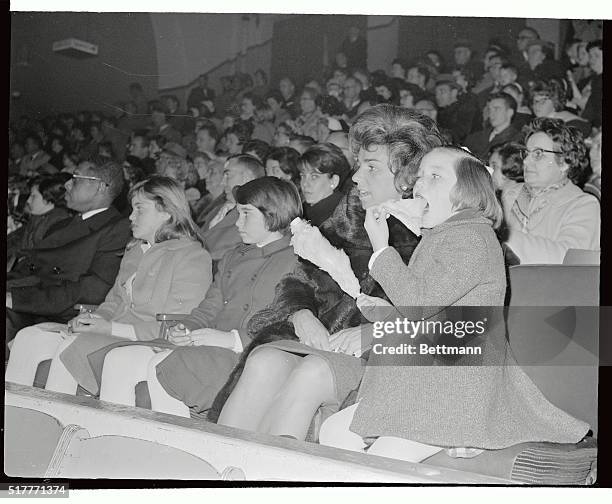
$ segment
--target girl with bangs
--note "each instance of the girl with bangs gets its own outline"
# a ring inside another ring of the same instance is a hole
[[[193,309],[206,292],[211,282],[211,259],[199,239],[184,192],[177,182],[167,177],[156,176],[136,184],[128,193],[133,207],[130,217],[134,239],[127,247],[114,285],[101,305],[91,314],[80,314],[66,324],[41,324],[24,329],[17,336],[13,345],[6,373],[6,380],[32,386],[39,363],[48,359],[52,359],[46,386],[48,390],[74,394],[79,384],[91,394],[98,394],[100,380],[95,375],[87,358],[88,354],[113,342],[124,341],[152,340],[157,338],[159,330],[156,314],[165,312],[180,313]]]

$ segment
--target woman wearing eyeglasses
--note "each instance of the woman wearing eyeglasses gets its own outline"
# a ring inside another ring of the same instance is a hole
[[[526,148],[523,152],[524,158],[524,183],[518,184],[508,196],[509,208],[505,216],[509,231],[507,244],[519,258],[522,264],[561,264],[568,249],[598,250],[600,234],[600,208],[596,198],[583,192],[576,184],[584,178],[585,171],[588,167],[588,153],[581,133],[558,119],[538,118],[526,127]]]

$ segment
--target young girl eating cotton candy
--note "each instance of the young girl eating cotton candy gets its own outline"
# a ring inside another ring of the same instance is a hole
[[[480,365],[449,365],[450,362],[424,365],[422,359],[408,355],[387,360],[372,351],[358,393],[357,403],[329,418],[321,427],[320,443],[364,452],[369,443],[368,453],[420,462],[446,448],[456,453],[456,448],[470,448],[472,455],[483,449],[499,449],[530,441],[576,443],[588,432],[588,425],[571,417],[549,403],[511,357],[501,338],[497,345],[487,344],[495,332],[495,328],[488,328],[481,348],[483,353]],[[397,203],[383,204],[367,208],[365,227],[374,250],[370,263],[370,273],[400,312],[420,313],[424,319],[436,317],[445,306],[502,306],[504,301],[505,277],[502,251],[493,229],[499,225],[502,215],[490,176],[483,164],[464,150],[453,147],[438,147],[423,157],[413,191],[414,201],[398,208]],[[421,240],[406,266],[394,248],[388,246],[389,233],[386,219],[391,212],[405,222],[415,222],[419,216],[415,208],[421,208]],[[357,301],[366,316],[376,306],[387,304],[375,298],[362,298]],[[425,341],[420,333],[411,341],[418,343]]]

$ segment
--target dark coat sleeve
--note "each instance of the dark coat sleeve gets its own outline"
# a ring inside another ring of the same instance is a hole
[[[63,279],[56,282],[45,280],[35,286],[17,287],[11,289],[13,305],[13,310],[20,312],[33,313],[44,315],[55,315],[64,314],[71,311],[74,304],[78,303],[95,304],[101,304],[113,284],[117,275],[126,244],[131,234],[128,219],[114,221],[87,239],[93,242],[88,245],[95,247],[95,252],[86,272],[75,278]]]

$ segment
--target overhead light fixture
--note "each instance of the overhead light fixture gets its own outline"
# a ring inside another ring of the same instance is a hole
[[[52,48],[54,52],[67,56],[80,59],[98,56],[98,45],[74,38],[69,38],[63,40],[54,42]]]

